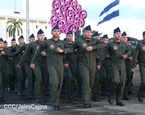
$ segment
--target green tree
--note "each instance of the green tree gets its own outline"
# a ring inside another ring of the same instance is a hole
[[[22,26],[22,22],[21,21],[17,21],[15,18],[14,20],[10,20],[7,22],[8,26],[6,31],[8,32],[10,38],[11,37],[16,37],[16,33],[18,37],[22,32],[23,34],[23,31],[21,27]]]

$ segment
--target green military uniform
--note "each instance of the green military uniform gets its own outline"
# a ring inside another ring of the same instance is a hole
[[[59,105],[60,99],[59,101],[60,96],[60,92],[62,87],[63,81],[63,71],[64,67],[63,66],[63,59],[64,55],[60,53],[59,54],[56,50],[57,47],[59,47],[63,49],[66,47],[64,41],[60,40],[56,41],[55,42],[53,38],[48,40],[47,40],[42,43],[40,47],[40,51],[43,51],[41,50],[46,49],[47,53],[47,60],[48,70],[49,76],[50,92],[50,100],[53,106],[59,106]],[[35,54],[36,55],[38,55],[39,52]]]
[[[8,66],[8,75],[9,79],[8,77],[9,81],[9,85],[10,91],[14,93],[15,89],[16,82],[17,80],[17,78],[16,75],[17,77],[16,73],[15,62],[15,58],[8,58],[8,62],[7,60]],[[17,50],[15,46],[11,46],[6,49],[6,50],[11,52],[12,53],[16,52]]]
[[[112,78],[112,82],[110,86],[111,87],[108,95],[110,97],[108,98],[113,98],[114,95],[116,95],[116,103],[120,103],[122,99],[124,89],[123,85],[124,87],[126,76],[126,72],[125,61],[122,57],[123,54],[127,54],[125,55],[130,56],[131,52],[129,48],[126,43],[121,41],[117,43],[115,40],[113,41],[108,43],[106,47],[106,51],[109,53],[110,59],[110,65]]]
[[[110,66],[110,60],[109,55],[106,55],[106,56],[102,62],[101,65],[101,71],[100,69],[101,73],[101,87],[102,93],[103,95],[107,95],[109,88],[110,88],[111,76],[110,71],[111,73]]]
[[[81,39],[77,39],[72,46],[73,50],[77,49],[78,53],[79,63],[78,61],[79,71],[81,76],[82,84],[82,96],[84,104],[88,104],[90,102],[91,92],[92,87],[94,83],[95,74],[96,70],[96,63],[97,53],[97,49],[102,48],[105,46],[102,44],[100,44],[100,41],[96,39],[92,38],[91,40],[87,40],[84,38],[79,38]],[[87,46],[91,46],[93,47],[93,51],[89,52],[86,49]],[[99,44],[101,45],[98,45]]]
[[[145,42],[143,41],[142,41],[137,45],[136,50],[135,56],[134,60],[133,67],[135,67],[135,63],[138,59],[139,69],[140,73],[141,81],[138,92],[138,97],[140,102],[143,102],[143,99],[139,99],[144,97],[145,87]]]
[[[128,96],[127,98],[128,92],[128,88],[130,87],[131,83],[131,74],[132,74],[131,70],[132,60],[128,59],[125,60],[126,70],[126,80],[125,84],[124,91],[123,99],[125,100],[129,100]],[[129,49],[130,47],[131,53],[130,57],[132,57],[132,59],[134,54],[133,53],[133,49],[131,45],[128,45]]]
[[[29,64],[32,59],[32,58],[34,55],[36,51],[41,44],[41,42],[40,44],[38,40],[34,42],[29,44],[26,49],[22,57],[21,58],[21,59],[18,64],[18,65],[22,66],[22,63],[23,65],[26,61],[27,66],[25,67],[28,67],[28,65],[31,66]],[[29,82],[28,84],[30,89],[28,90],[30,90],[29,94],[31,95],[35,95],[33,94],[34,90],[33,92],[34,88],[34,79],[35,79],[33,75],[30,73],[29,75],[31,76],[28,76]]]
[[[94,84],[92,88],[92,93],[93,93],[92,99],[93,99],[93,101],[100,101],[99,95],[101,90],[101,78],[100,78],[101,76],[100,76],[100,70],[99,70],[96,67],[95,80],[94,80]],[[97,55],[97,58],[96,58],[96,64],[98,64],[98,58],[99,58],[99,56],[102,53],[102,50],[101,49],[99,49],[96,55]],[[96,65],[97,66],[97,65]]]
[[[22,52],[18,54],[15,58],[15,65],[17,76],[18,92],[18,94],[21,95],[21,94],[25,88],[26,76],[26,74],[24,66],[21,67],[23,68],[18,68],[17,65],[21,58],[24,52]],[[19,50],[22,46],[19,45],[15,47],[17,47],[17,50]]]
[[[31,53],[30,55],[26,57],[26,60],[24,64],[23,68],[25,68],[26,75],[28,80],[28,92],[31,99],[34,94],[34,78],[35,78],[33,70],[30,68],[31,56],[30,57]],[[14,54],[14,56],[16,56],[21,53],[25,53],[24,52],[28,46],[30,44],[26,44],[24,45],[17,50]]]
[[[66,64],[68,64],[68,68],[65,68],[64,66],[64,70],[65,82],[66,80],[65,85],[65,92],[67,96],[66,99],[68,102],[72,102],[73,94],[75,83],[75,78],[76,72],[75,74],[76,70],[75,72],[76,68],[76,53],[71,53],[73,54],[66,54],[65,58],[64,59],[64,64],[68,63]],[[72,42],[70,45],[67,41],[66,43],[66,47],[69,48],[72,46]]]
[[[4,92],[5,82],[7,75],[7,61],[6,63],[7,60],[8,55],[9,56],[13,56],[11,52],[7,51],[8,50],[0,50],[0,101],[3,101],[4,96]],[[1,53],[3,51],[6,53],[3,55]]]
[[[40,49],[36,51],[36,54],[38,55],[34,55],[31,62],[35,64],[35,67],[34,72],[36,77],[35,78],[35,87],[36,101],[37,103],[44,104],[44,95],[46,92],[47,87],[48,83],[48,76],[47,63],[46,56],[42,56],[41,52],[39,51]],[[38,52],[40,53],[37,53]]]

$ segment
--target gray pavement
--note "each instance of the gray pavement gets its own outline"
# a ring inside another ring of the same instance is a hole
[[[131,100],[127,101],[123,101],[125,105],[124,107],[120,107],[115,105],[115,103],[112,105],[110,105],[107,101],[107,97],[102,97],[100,102],[92,102],[93,107],[88,109],[85,109],[82,107],[81,98],[77,98],[75,99],[73,104],[69,104],[64,101],[64,97],[62,95],[61,98],[61,110],[59,111],[52,111],[51,108],[49,100],[49,96],[46,96],[46,105],[39,105],[35,104],[35,101],[30,100],[29,101],[28,96],[21,96],[21,97],[16,94],[11,94],[8,92],[6,92],[5,102],[0,104],[0,115],[23,115],[28,114],[33,115],[31,114],[38,115],[42,114],[45,115],[79,115],[77,114],[86,115],[127,115],[145,115],[145,105],[143,102],[142,104],[138,102],[137,97],[138,85],[139,87],[140,80],[138,68],[134,74],[133,83],[133,94],[129,96]]]

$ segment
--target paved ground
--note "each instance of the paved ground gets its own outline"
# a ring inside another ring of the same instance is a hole
[[[49,96],[46,96],[46,105],[36,105],[34,101],[33,100],[29,100],[27,95],[25,96],[21,96],[21,97],[16,94],[12,94],[6,91],[5,102],[0,104],[0,115],[9,115],[9,114],[13,115],[17,115],[32,114],[37,115],[41,114],[46,115],[72,115],[76,114],[87,115],[114,115],[112,114],[118,115],[116,114],[122,115],[120,114],[127,115],[144,115],[145,113],[145,105],[144,103],[142,104],[138,102],[137,98],[136,94],[137,95],[138,88],[140,81],[138,69],[137,69],[134,75],[133,82],[134,86],[133,87],[133,93],[130,97],[131,100],[127,101],[123,101],[125,105],[124,107],[120,107],[115,105],[115,103],[112,105],[110,105],[107,101],[107,97],[102,97],[101,101],[99,102],[92,102],[94,107],[87,109],[82,108],[81,99],[82,98],[76,98],[73,104],[69,104],[64,101],[64,98],[62,94],[61,99],[61,110],[59,111],[52,111],[50,105],[49,100]]]

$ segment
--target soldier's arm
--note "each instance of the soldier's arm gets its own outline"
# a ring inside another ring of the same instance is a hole
[[[97,50],[105,47],[105,44],[101,43],[101,41],[99,40],[97,40],[96,45],[91,46],[93,47],[93,50]]]
[[[25,51],[20,60],[18,64],[19,66],[23,66],[22,65],[25,61],[27,58],[27,57],[31,51],[32,49],[32,45],[31,44],[29,45],[28,46]]]
[[[74,51],[78,48],[77,45],[78,44],[77,39],[72,45],[72,47],[71,48],[67,48],[65,44],[64,54],[71,53],[76,52]]]
[[[130,46],[126,44],[126,51],[125,56],[126,54],[128,58],[131,54],[131,47],[128,47]]]
[[[45,51],[43,50],[45,49],[47,45],[46,42],[43,42],[40,46],[36,51],[34,55],[33,56],[32,60],[31,61],[32,64],[35,64],[37,60],[39,55],[41,52],[41,51]]]
[[[18,56],[22,51],[24,51],[26,46],[24,45],[21,47],[20,47],[17,51],[13,53],[14,57]]]
[[[2,55],[3,55],[7,57],[13,57],[13,53],[11,51],[7,50],[3,51],[2,50]]]
[[[102,62],[108,54],[109,52],[109,44],[107,44],[102,50],[100,53],[99,57],[98,58],[98,62],[97,62],[100,66]]]
[[[139,44],[138,44],[135,50],[133,57],[132,63],[131,67],[134,68],[135,68],[138,57],[139,53]]]

